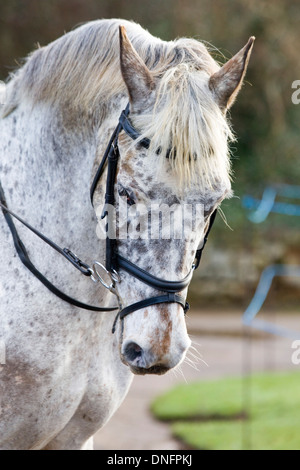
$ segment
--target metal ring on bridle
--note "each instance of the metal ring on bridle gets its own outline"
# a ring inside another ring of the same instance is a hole
[[[115,282],[119,282],[119,276],[118,274],[114,269],[112,273],[107,270],[104,265],[97,261],[96,260],[93,264],[93,269],[94,273],[97,277],[97,279],[106,289],[110,290],[114,289],[115,283]],[[110,279],[112,284],[108,284],[99,273],[97,269],[97,266],[101,268]]]

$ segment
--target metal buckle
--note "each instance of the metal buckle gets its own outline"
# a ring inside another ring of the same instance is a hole
[[[71,262],[80,272],[86,276],[91,276],[92,271],[88,264],[84,263],[76,254],[69,249],[65,247],[62,251],[67,260]]]

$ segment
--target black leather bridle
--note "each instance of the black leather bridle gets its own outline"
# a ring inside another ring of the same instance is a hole
[[[177,303],[181,305],[185,313],[190,308],[184,297],[178,293],[184,290],[190,283],[194,270],[198,268],[204,247],[216,216],[217,209],[211,214],[209,225],[204,238],[202,246],[196,251],[195,260],[188,274],[184,279],[177,281],[170,281],[159,278],[144,270],[119,254],[116,239],[106,236],[106,264],[105,268],[100,262],[95,262],[92,268],[81,260],[69,249],[60,247],[17,215],[8,209],[3,189],[0,182],[0,206],[11,232],[17,253],[22,262],[50,291],[63,300],[77,307],[93,311],[108,311],[119,310],[113,328],[113,333],[118,317],[122,320],[130,313],[156,304],[167,303]],[[19,236],[13,221],[13,216],[70,262],[83,274],[91,277],[94,281],[98,280],[107,288],[118,297],[119,307],[95,307],[73,299],[58,289],[38,271],[31,261],[26,249]],[[107,164],[107,172],[105,202],[102,218],[107,218],[107,233],[109,233],[109,227],[113,222],[107,209],[108,204],[113,206],[115,202],[115,184],[117,167],[120,155],[118,144],[118,137],[122,130],[135,141],[141,136],[128,119],[129,111],[129,104],[122,112],[118,124],[112,135],[91,186],[90,195],[92,204],[95,190]],[[156,296],[145,299],[123,308],[120,302],[115,285],[120,279],[118,274],[119,270],[123,270],[144,283],[163,293]],[[97,270],[100,266],[110,278],[111,283],[107,284]],[[150,147],[150,139],[144,138],[139,140],[139,144],[146,148]]]

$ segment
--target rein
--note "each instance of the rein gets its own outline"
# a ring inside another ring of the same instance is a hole
[[[195,260],[188,274],[184,279],[177,281],[170,281],[159,278],[144,270],[119,254],[116,240],[106,236],[106,267],[98,262],[94,262],[93,268],[86,264],[69,249],[60,247],[13,212],[8,209],[3,189],[0,182],[0,206],[12,235],[15,248],[22,263],[56,296],[72,305],[86,310],[102,312],[119,310],[113,325],[113,333],[118,319],[123,320],[126,316],[135,311],[153,305],[164,303],[177,303],[181,305],[185,314],[190,307],[185,297],[177,293],[188,287],[193,275],[193,271],[198,268],[204,247],[216,216],[217,209],[211,214],[209,225],[204,238],[202,246],[196,251]],[[118,297],[119,307],[98,307],[86,304],[70,297],[61,291],[48,280],[34,265],[30,259],[25,247],[19,236],[13,221],[13,217],[60,254],[85,276],[89,277],[95,282],[99,282]],[[118,144],[118,136],[123,129],[134,141],[139,138],[140,134],[132,125],[128,118],[129,112],[129,105],[122,111],[118,124],[112,135],[94,178],[90,191],[90,196],[92,204],[95,190],[107,164],[108,169],[107,173],[105,203],[101,219],[108,218],[107,233],[109,233],[109,228],[113,222],[110,218],[109,213],[106,209],[108,204],[114,205],[115,201],[114,192],[117,167],[120,155]],[[120,280],[118,272],[121,269],[148,285],[164,293],[137,302],[124,308],[123,309],[115,286]],[[112,282],[108,285],[98,271],[99,266],[109,277]],[[149,148],[150,140],[145,137],[138,142],[145,148]]]
[[[70,304],[83,309],[102,312],[107,311],[113,311],[118,309],[118,307],[107,308],[94,306],[83,303],[69,296],[60,290],[49,281],[33,264],[23,243],[20,238],[13,221],[12,216],[16,219],[60,254],[66,259],[84,275],[92,277],[94,273],[93,269],[85,263],[80,260],[73,252],[67,248],[61,248],[30,225],[14,213],[7,208],[7,206],[3,189],[0,182],[0,205],[6,221],[11,232],[16,251],[22,263],[43,284],[54,294],[61,299]]]

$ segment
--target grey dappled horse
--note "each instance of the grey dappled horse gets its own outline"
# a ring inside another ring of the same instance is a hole
[[[129,204],[203,204],[204,220],[182,239],[171,238],[129,237],[117,240],[119,252],[138,266],[160,278],[175,281],[184,277],[190,271],[197,248],[201,245],[211,214],[231,191],[228,140],[233,138],[226,119],[226,111],[232,104],[242,84],[254,39],[221,68],[212,58],[204,45],[192,38],[166,42],[154,37],[135,23],[117,20],[102,20],[86,24],[32,53],[22,67],[0,89],[0,179],[8,207],[58,244],[68,245],[85,260],[105,260],[105,240],[100,236],[101,228],[89,199],[89,186],[123,108],[130,102],[130,121],[142,136],[151,140],[148,150],[121,131],[119,138],[120,159],[114,187],[115,195],[125,195]],[[182,307],[176,302],[157,304],[135,311],[116,324],[116,333],[111,333],[116,314],[88,312],[64,302],[46,289],[23,265],[17,255],[7,223],[0,212],[0,341],[5,347],[6,359],[0,367],[0,448],[5,449],[91,449],[93,435],[107,422],[123,401],[134,374],[163,373],[182,362],[190,345]],[[15,222],[19,235],[35,265],[54,283],[64,291],[87,303],[109,307],[116,305],[116,296],[78,273],[55,252],[21,224]],[[123,307],[157,294],[157,290],[120,269],[117,293]],[[99,217],[103,206],[106,180],[105,174],[97,186],[94,196],[94,206]]]

